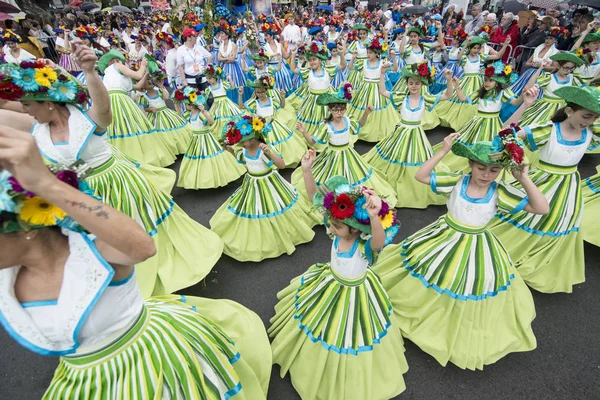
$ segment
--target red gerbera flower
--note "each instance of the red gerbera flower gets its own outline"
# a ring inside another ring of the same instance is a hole
[[[318,53],[318,47],[316,43],[312,43],[310,48],[312,53]]]
[[[16,85],[11,82],[7,83],[0,83],[0,98],[5,100],[12,101],[18,100],[24,94],[23,89]]]
[[[176,90],[174,96],[176,100],[181,101],[185,99],[185,96],[183,92],[179,90]]]
[[[427,76],[429,75],[429,71],[426,63],[422,63],[418,65],[417,70],[419,75],[423,76]]]
[[[492,77],[494,76],[495,68],[493,66],[489,66],[485,69],[484,74],[487,77]]]
[[[515,163],[520,164],[523,162],[524,154],[524,152],[522,148],[515,143],[509,143],[506,147],[506,149],[509,153],[511,158]]]
[[[331,213],[334,219],[342,220],[353,216],[355,210],[355,206],[350,197],[343,193],[336,197],[335,201],[331,208]]]
[[[230,132],[230,139],[232,144],[234,144],[238,143],[241,139],[242,138],[240,130],[236,129]]]

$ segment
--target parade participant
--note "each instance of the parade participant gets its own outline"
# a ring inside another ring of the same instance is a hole
[[[580,34],[579,38],[572,47],[574,53],[585,61],[585,64],[577,68],[574,72],[574,76],[576,77],[585,85],[600,74],[600,58],[598,55],[598,51],[600,51],[600,35],[593,33],[600,21],[594,21],[589,23],[587,29]]]
[[[329,235],[333,238],[330,262],[313,264],[302,276],[294,278],[289,286],[278,293],[278,300],[268,333],[272,337],[273,362],[281,366],[280,377],[290,373],[293,386],[303,399],[349,398],[372,399],[390,399],[406,389],[402,375],[409,369],[404,354],[403,340],[392,315],[392,304],[379,279],[371,268],[376,265],[379,252],[392,241],[399,229],[394,208],[378,197],[374,190],[350,185],[343,176],[335,176],[318,186],[312,175],[312,166],[316,158],[315,150],[310,150],[302,161],[303,177],[311,200],[324,216]]]
[[[361,187],[370,187],[377,191],[388,204],[395,206],[397,200],[393,189],[386,181],[384,175],[363,160],[353,147],[351,138],[358,136],[363,125],[372,111],[373,106],[367,106],[359,122],[345,115],[347,104],[352,100],[351,86],[345,83],[337,93],[331,94],[327,93],[319,95],[317,99],[317,105],[328,109],[329,114],[320,125],[316,134],[311,138],[302,123],[298,123],[298,130],[304,134],[305,138],[312,147],[318,144],[325,149],[319,155],[312,166],[314,178],[319,186],[334,176],[343,176],[352,186]],[[297,168],[292,175],[291,181],[298,191],[309,198],[307,188],[303,186],[302,168]]]
[[[188,189],[206,189],[224,186],[241,177],[247,171],[236,160],[234,156],[222,148],[219,143],[210,132],[210,127],[215,122],[209,112],[205,109],[206,99],[198,90],[191,87],[186,87],[175,92],[174,97],[179,99],[190,112],[190,123],[192,130],[192,138],[186,151],[179,170],[178,186]]]
[[[395,317],[404,337],[409,339],[444,366],[450,361],[461,369],[479,370],[513,352],[529,351],[536,348],[536,340],[530,324],[535,317],[535,307],[531,293],[511,263],[511,259],[502,242],[489,231],[488,224],[497,210],[517,212],[521,210],[537,214],[548,213],[548,203],[540,191],[528,177],[527,168],[517,156],[523,152],[511,128],[500,132],[493,142],[480,142],[468,147],[457,141],[458,132],[444,138],[442,149],[420,167],[416,175],[418,181],[431,187],[434,191],[447,197],[448,212],[433,223],[405,239],[401,244],[390,246],[383,251],[374,269],[391,298]],[[435,166],[451,151],[468,159],[472,170],[468,173],[434,172]],[[523,191],[494,180],[504,167],[511,170],[515,179],[522,184]]]
[[[382,37],[376,37],[370,41],[365,43],[367,50],[367,59],[362,61],[355,61],[358,52],[354,53],[352,61],[348,67],[351,71],[355,69],[360,72],[362,83],[356,91],[350,104],[348,116],[357,120],[366,109],[367,105],[371,105],[374,109],[367,120],[365,125],[361,126],[358,138],[365,141],[372,142],[377,142],[384,138],[387,134],[393,131],[400,119],[388,100],[379,94],[379,83],[381,79],[385,79],[385,74],[382,75],[381,67],[383,59],[387,57],[389,46]]]
[[[288,95],[292,93],[295,89],[293,76],[289,66],[285,60],[285,59],[289,58],[289,54],[275,38],[281,31],[277,24],[266,21],[261,27],[261,31],[265,37],[265,43],[263,47],[267,56],[269,57],[269,66],[277,67],[280,62],[281,66],[275,73],[275,86],[278,91],[285,90]]]
[[[239,261],[247,261],[258,262],[267,258],[275,258],[285,253],[290,254],[294,252],[297,245],[311,241],[314,236],[313,226],[321,222],[307,199],[297,193],[295,188],[282,177],[277,170],[285,168],[285,163],[275,150],[266,145],[262,139],[271,128],[262,117],[247,115],[230,121],[225,128],[222,140],[226,149],[233,153],[232,146],[239,144],[241,148],[235,154],[238,162],[245,165],[248,171],[241,185],[215,213],[210,221],[211,229],[221,237],[225,244],[224,253]]]
[[[308,45],[300,47],[308,66],[306,67],[297,67],[296,62],[297,49],[292,49],[291,68],[292,72],[300,75],[303,81],[307,83],[308,91],[304,97],[296,115],[298,122],[302,123],[309,137],[315,136],[319,130],[320,125],[326,117],[326,112],[325,108],[317,104],[317,98],[320,94],[332,92],[331,81],[336,76],[338,67],[334,65],[327,66],[326,62],[329,58],[329,53],[325,46],[319,42],[313,42]],[[341,67],[346,68],[345,60],[340,59]],[[325,146],[317,147],[318,151]],[[303,132],[299,132],[305,136]]]
[[[232,100],[227,97],[227,91],[235,85],[228,79],[231,77],[225,75],[221,66],[217,66],[212,64],[208,64],[204,71],[209,87],[203,92],[206,97],[210,96],[214,102],[210,108],[209,111],[215,122],[210,128],[212,133],[215,138],[221,138],[223,129],[228,122],[232,119],[241,116],[243,112]]]
[[[583,245],[583,237],[580,228],[583,209],[582,195],[577,167],[590,144],[600,141],[598,125],[593,124],[600,116],[600,90],[595,87],[580,87],[570,86],[557,89],[555,94],[566,101],[566,107],[559,109],[551,121],[522,129],[518,133],[532,151],[539,150],[539,166],[529,173],[531,180],[539,187],[551,206],[548,214],[540,218],[525,211],[511,213],[499,211],[491,226],[491,230],[500,240],[511,255],[514,265],[525,282],[535,290],[545,293],[565,292],[571,293],[574,285],[585,281],[585,267]]]
[[[203,90],[209,86],[203,73],[206,64],[211,58],[210,53],[203,48],[196,46],[197,34],[195,30],[191,28],[184,28],[182,35],[184,42],[177,50],[177,63],[181,80],[183,86],[191,86]]]
[[[45,394],[44,399],[78,399],[78,392],[108,398],[150,397],[226,398],[235,394],[241,399],[265,399],[270,375],[271,352],[264,327],[258,316],[242,306],[229,300],[214,300],[176,295],[144,300],[133,277],[143,271],[143,261],[151,258],[158,251],[152,240],[134,220],[83,192],[86,186],[78,181],[79,174],[71,170],[60,170],[54,176],[43,163],[33,137],[27,133],[4,127],[0,131],[0,164],[7,169],[0,172],[0,183],[11,197],[1,205],[0,246],[13,251],[2,251],[0,258],[1,323],[10,336],[27,349],[41,355],[59,357],[59,364]],[[59,229],[56,225],[71,227]]]
[[[219,39],[220,43],[218,57],[219,64],[222,68],[225,76],[229,76],[233,86],[227,90],[227,95],[232,102],[237,102],[237,88],[241,87],[243,88],[246,82],[246,78],[241,66],[238,62],[238,45],[233,41],[231,39],[234,33],[231,28],[227,23],[221,22],[221,24],[215,28],[215,34]]]
[[[325,65],[335,65],[337,68],[337,72],[331,84],[335,89],[339,89],[341,85],[345,82],[349,71],[347,68],[341,68],[341,58],[345,58],[346,53],[344,43],[330,42],[326,44],[331,56]]]
[[[76,75],[82,70],[73,59],[72,54],[70,42],[70,30],[63,26],[54,29],[54,31],[57,35],[55,44],[56,46],[55,48],[59,56],[58,66],[66,70],[72,75]]]
[[[483,85],[483,78],[480,72],[481,67],[488,61],[501,59],[510,41],[508,37],[499,52],[494,54],[486,55],[481,54],[482,46],[486,43],[485,39],[479,36],[466,39],[458,56],[459,62],[463,68],[464,74],[460,81],[460,85],[456,89],[460,88],[464,94],[469,94],[478,92]],[[457,130],[474,118],[477,113],[477,107],[472,105],[467,101],[461,101],[456,92],[451,100],[436,107],[434,113],[439,119],[442,125]]]
[[[357,24],[352,28],[356,33],[357,39],[352,42],[348,50],[352,55],[357,54],[354,58],[357,64],[367,59],[367,48],[365,44],[368,38],[369,28],[363,24]],[[349,73],[346,81],[356,90],[362,85],[361,74],[358,69],[349,69]]]
[[[242,102],[244,90],[240,88],[238,93],[238,106],[242,109],[247,109],[251,115],[256,115],[265,119],[267,123],[271,125],[272,129],[263,137],[265,143],[276,150],[281,155],[287,167],[295,167],[299,164],[307,149],[307,144],[303,137],[288,127],[291,121],[281,121],[279,116],[289,114],[285,112],[285,91],[281,90],[276,98],[272,97],[269,93],[277,94],[274,90],[275,82],[275,78],[267,75],[262,75],[253,82],[249,82],[248,86],[254,89],[254,98],[248,100],[245,104]],[[291,114],[293,120],[294,115]]]
[[[122,152],[140,162],[163,167],[171,164],[176,160],[176,156],[167,145],[160,134],[156,133],[153,125],[134,102],[128,94],[133,90],[133,79],[141,80],[146,72],[146,67],[148,62],[145,58],[140,62],[141,68],[137,71],[133,71],[125,65],[125,57],[116,50],[111,50],[98,60],[98,70],[104,75],[103,82],[109,93],[112,112],[112,122],[108,127],[107,134],[109,142]]]
[[[21,49],[18,45],[21,41],[21,37],[9,29],[5,29],[3,33],[1,39],[1,44],[6,47],[4,54],[4,62],[8,63],[17,64],[23,61],[28,60],[33,60],[37,57],[23,49]]]
[[[133,35],[133,34],[129,37],[135,42],[129,47],[128,58],[128,67],[132,69],[138,69],[141,65],[141,61],[148,52],[147,48],[144,45],[144,40],[141,36]]]
[[[428,93],[423,94],[423,87],[429,86],[433,80],[434,72],[425,62],[411,67],[405,67],[402,71],[402,79],[407,80],[408,93],[391,93],[386,90],[383,82],[379,81],[379,94],[389,100],[400,116],[400,122],[395,129],[366,154],[362,158],[375,168],[383,173],[387,181],[395,191],[397,200],[396,207],[425,208],[431,205],[444,204],[444,198],[436,194],[429,188],[416,182],[414,177],[419,167],[433,155],[431,146],[421,126],[421,121],[426,110],[432,111],[440,101],[445,101],[452,97],[454,90],[450,70],[444,71],[450,82],[444,94],[434,96]],[[391,66],[388,61],[382,65],[382,74]],[[437,171],[447,171],[446,167],[442,164],[437,166]]]

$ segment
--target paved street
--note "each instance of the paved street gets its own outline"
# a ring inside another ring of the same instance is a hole
[[[444,368],[410,342],[406,342],[406,355],[410,369],[404,377],[408,389],[398,398],[407,399],[545,399],[600,399],[600,261],[600,249],[586,244],[586,282],[576,287],[573,294],[546,295],[534,292],[537,314],[533,327],[538,341],[538,348],[532,352],[512,354],[478,372],[464,371],[451,365]],[[205,281],[181,292],[190,295],[235,300],[258,313],[266,325],[273,312],[277,292],[286,286],[292,278],[303,273],[312,263],[327,261],[330,256],[331,240],[324,234],[324,228],[317,226],[315,239],[311,243],[299,246],[294,254],[258,263],[240,263],[224,255]],[[51,378],[58,360],[39,356],[22,348],[0,329],[0,399],[40,399]],[[173,194],[178,204],[193,218],[206,226],[215,211],[238,186],[240,182],[234,182],[227,187],[215,190],[191,191],[175,188]],[[401,209],[398,214],[402,227],[395,241],[399,241],[430,223],[445,212],[445,207],[431,207],[426,210]],[[274,367],[270,385],[269,400],[288,400],[299,399],[288,377],[280,379],[278,367]],[[580,168],[582,178],[592,175],[600,161],[600,156],[585,156]],[[438,143],[449,130],[438,129],[428,134],[432,143]],[[372,145],[359,143],[355,146],[360,153],[366,152]],[[285,170],[283,174],[288,180],[292,170]]]

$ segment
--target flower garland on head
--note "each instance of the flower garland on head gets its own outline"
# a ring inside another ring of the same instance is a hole
[[[273,76],[267,75],[263,75],[256,79],[257,83],[258,82],[263,86],[267,88],[272,89],[275,85],[275,79]]]
[[[87,26],[80,26],[76,28],[75,33],[77,37],[82,38],[80,39],[86,38],[90,39],[96,37],[97,33],[95,29],[91,27]]]
[[[467,36],[467,34],[461,27],[454,29],[451,34],[452,38],[456,39],[462,43],[462,42],[466,40]]]
[[[424,85],[428,86],[432,84],[433,82],[436,70],[434,66],[430,66],[427,62],[422,62],[418,64],[413,64],[407,67],[408,71],[406,75],[407,80],[411,76],[420,80]]]
[[[224,72],[222,67],[218,65],[216,66],[213,64],[208,64],[204,70],[204,75],[210,77],[212,77],[218,80],[223,80],[226,78],[226,74]]]
[[[340,15],[333,15],[330,19],[329,24],[336,27],[337,28],[341,27],[343,24],[343,17]]]
[[[486,78],[490,78],[504,85],[511,84],[515,83],[518,79],[518,74],[512,70],[512,67],[503,63],[502,61],[496,61],[496,62],[488,66],[483,70],[483,74]]]
[[[264,34],[277,35],[281,33],[281,30],[278,25],[273,22],[270,19],[266,21],[261,25],[261,30]]]
[[[592,64],[594,59],[594,55],[592,51],[590,49],[581,47],[577,49],[572,52],[583,61],[585,66],[588,66]]]
[[[358,31],[354,30],[350,31],[349,31],[347,35],[347,41],[350,42],[354,42],[359,40],[358,33]]]
[[[2,34],[1,38],[3,42],[9,41],[13,41],[14,42],[19,43],[22,41],[20,36],[11,30],[10,29],[6,29]]]
[[[524,166],[524,154],[523,144],[518,138],[517,133],[521,128],[515,124],[511,124],[508,128],[501,130],[493,140],[492,145],[494,153],[489,154],[490,161],[501,162],[504,167],[510,170],[522,170]]]
[[[54,69],[45,65],[43,60],[37,60],[35,61],[23,61],[18,66],[13,64],[3,67],[0,71],[0,99],[12,101],[19,100],[32,100],[61,102],[73,104],[84,104],[88,99],[88,94],[86,88],[70,74],[60,68]]]
[[[198,106],[198,105],[202,105],[206,104],[206,98],[202,94],[202,92],[192,87],[188,86],[180,89],[177,89],[174,93],[174,99],[177,101]]]
[[[367,40],[365,43],[366,48],[367,46],[367,50],[371,50],[379,56],[387,56],[387,53],[389,49],[389,47],[387,43],[382,37],[377,36],[372,39],[373,40]]]
[[[222,143],[227,146],[232,146],[243,141],[252,139],[265,137],[271,130],[271,125],[267,123],[265,119],[259,116],[244,115],[236,120],[231,120],[224,128],[223,132]]]
[[[545,31],[545,35],[548,36],[552,37],[558,40],[563,40],[567,39],[569,35],[569,31],[566,28],[558,26],[554,26],[549,30]]]
[[[328,49],[327,49],[326,45],[321,42],[314,41],[307,45],[300,46],[298,50],[300,54],[303,54],[307,59],[312,56],[319,58],[323,60],[326,60],[330,58],[330,54]]]
[[[338,98],[348,100],[346,101],[351,101],[352,99],[352,92],[353,86],[349,83],[345,83],[340,86],[340,87],[337,94]]]

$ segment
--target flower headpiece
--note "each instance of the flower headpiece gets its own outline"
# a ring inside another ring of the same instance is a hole
[[[572,52],[583,61],[584,65],[588,66],[593,63],[594,58],[594,54],[593,53],[590,49],[581,47],[577,49]]]
[[[452,38],[456,39],[460,42],[462,42],[467,39],[467,34],[462,27],[460,27],[458,28],[453,30],[451,34]]]
[[[329,59],[330,55],[329,51],[326,46],[322,42],[314,41],[308,45],[299,47],[299,52],[304,54],[304,56],[307,60],[310,57],[315,57],[325,61]]]
[[[281,30],[278,25],[271,21],[272,20],[266,20],[261,26],[261,31],[265,34],[273,35],[277,35],[281,33]]]
[[[424,25],[417,24],[408,29],[407,33],[407,37],[410,33],[414,33],[413,32],[419,35],[420,38],[425,38],[427,31]]]
[[[147,69],[151,79],[157,81],[164,81],[167,77],[165,70],[161,67],[153,56],[149,54],[145,54],[144,57],[148,60]]]
[[[219,22],[215,24],[213,31],[214,36],[215,35],[220,32],[224,32],[225,33],[230,37],[234,36],[235,31],[234,31],[232,26],[230,25],[226,19],[222,18]]]
[[[343,24],[343,17],[340,15],[334,15],[330,18],[329,23],[331,25],[337,27],[341,27]]]
[[[109,36],[107,40],[110,45],[113,46],[120,46],[120,43],[118,37],[117,37],[113,34]]]
[[[366,48],[367,46],[367,50],[370,50],[374,52],[379,56],[386,56],[388,51],[389,47],[387,43],[383,38],[379,37],[375,37],[371,40],[367,40],[365,43]]]
[[[25,190],[13,176],[7,170],[1,170],[0,175],[0,233],[8,233],[20,231],[28,231],[53,226],[59,226],[74,230],[84,230],[76,222],[69,217],[63,210],[31,192]],[[88,194],[93,195],[93,191],[89,190],[86,184],[81,181],[90,171],[89,166],[81,162],[77,162],[67,169],[61,170],[50,168],[59,180],[68,184]]]
[[[494,152],[489,154],[490,160],[501,163],[506,168],[510,170],[523,168],[524,154],[523,144],[519,139],[517,133],[521,128],[515,124],[511,124],[508,128],[501,130],[492,142],[492,149]]]
[[[502,61],[497,61],[484,69],[483,73],[485,77],[494,80],[499,83],[506,85],[515,83],[518,79],[518,74],[512,70],[512,67],[503,63]]]
[[[318,106],[328,106],[332,104],[345,104],[350,102],[352,98],[352,84],[346,83],[341,85],[337,93],[326,93],[318,95],[316,102]]]
[[[11,41],[17,43],[21,42],[21,37],[9,29],[6,29],[3,33],[1,37],[2,41],[4,42]]]
[[[178,89],[174,92],[174,99],[181,102],[198,106],[199,105],[204,105],[206,102],[206,98],[202,94],[202,92],[189,86],[184,88]]]
[[[347,41],[350,42],[358,41],[359,39],[358,35],[358,31],[354,30],[350,31],[349,31],[347,35]]]
[[[140,34],[149,36],[152,35],[152,30],[149,26],[143,25],[145,26],[141,26],[140,30]]]
[[[549,30],[545,31],[545,35],[548,37],[552,37],[558,40],[562,40],[567,39],[569,33],[567,29],[563,27],[558,26],[554,26]]]
[[[76,28],[75,33],[79,38],[85,38],[92,39],[96,37],[97,33],[95,29],[89,26],[80,26]]]
[[[221,66],[212,64],[208,64],[204,70],[204,75],[208,77],[212,77],[218,80],[223,80],[227,77]]]
[[[261,75],[253,82],[249,82],[248,81],[247,86],[253,88],[260,88],[271,89],[274,87],[275,83],[275,79],[273,76],[267,75]]]
[[[24,61],[17,65],[12,64],[3,66],[0,70],[0,99],[12,101],[20,100],[23,101],[39,101],[62,102],[72,104],[84,104],[88,99],[87,88],[79,81],[67,72],[61,68],[51,68],[45,65],[41,59],[34,61]]]
[[[267,55],[265,50],[264,48],[260,48],[257,52],[256,54],[252,54],[248,57],[253,60],[258,60],[267,61],[269,60],[269,56]]]
[[[346,101],[351,101],[352,99],[352,91],[353,87],[350,83],[346,83],[342,85],[341,85],[339,89],[337,94],[338,98],[348,100]]]
[[[434,66],[429,66],[428,62],[424,62],[417,64],[413,64],[402,69],[402,78],[407,79],[410,77],[414,78],[420,81],[425,85],[432,85],[436,70]]]
[[[222,138],[221,138],[224,145],[231,146],[251,139],[265,137],[272,129],[270,124],[268,124],[264,118],[257,116],[246,115],[231,121],[224,127]]]
[[[366,203],[367,199],[363,191],[364,187],[350,185],[345,177],[339,176],[334,176],[329,179],[323,184],[319,186],[314,198],[314,203],[322,214],[329,219],[335,219],[351,227],[357,229],[365,235],[371,235],[371,222],[366,207]],[[389,244],[397,233],[399,228],[395,210],[382,200],[382,207],[378,214],[378,217],[384,229],[386,236],[385,245]]]

